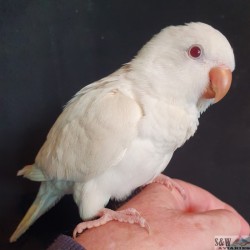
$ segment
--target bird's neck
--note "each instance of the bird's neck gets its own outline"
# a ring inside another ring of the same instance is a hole
[[[132,89],[136,96],[147,96],[147,98],[151,98],[159,101],[169,105],[174,105],[186,110],[195,109],[197,110],[197,97],[191,93],[183,89],[177,87],[183,84],[179,82],[177,84],[171,79],[171,75],[163,74],[157,72],[153,72],[151,68],[136,66],[130,64],[126,64],[124,69],[126,70],[125,77],[128,81]]]

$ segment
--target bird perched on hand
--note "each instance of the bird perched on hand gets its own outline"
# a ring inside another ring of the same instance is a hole
[[[37,155],[34,164],[25,167],[17,173],[34,181],[41,181],[40,189],[34,202],[10,239],[11,243],[21,236],[35,220],[55,204],[65,194],[73,194],[74,199],[78,206],[80,215],[83,220],[88,220],[98,215],[103,216],[95,221],[83,222],[77,226],[74,234],[79,233],[84,229],[99,225],[113,219],[138,223],[142,226],[146,226],[145,220],[133,209],[115,212],[104,208],[110,199],[122,200],[138,187],[154,181],[168,164],[174,152],[178,148],[195,133],[200,115],[212,104],[222,99],[229,89],[235,64],[233,51],[228,41],[219,31],[204,23],[191,23],[181,26],[169,26],[156,35],[141,49],[133,60],[112,74],[81,89],[67,105],[51,129],[44,144]]]

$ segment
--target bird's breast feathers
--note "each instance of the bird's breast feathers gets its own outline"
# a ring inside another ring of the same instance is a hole
[[[139,134],[143,137],[147,137],[154,141],[156,145],[160,145],[160,147],[166,147],[166,151],[173,151],[177,148],[181,146],[184,142],[194,135],[198,125],[198,110],[194,107],[186,108],[186,109],[176,105],[157,100],[151,102],[151,104],[148,103],[144,105],[145,109],[144,111],[145,115],[140,122],[139,127]]]

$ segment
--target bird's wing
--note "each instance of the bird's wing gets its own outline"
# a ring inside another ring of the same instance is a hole
[[[85,181],[99,175],[107,169],[117,164],[123,157],[130,143],[137,134],[137,124],[142,116],[142,112],[141,108],[135,100],[125,95],[119,90],[115,88],[108,88],[98,86],[83,94],[75,97],[74,101],[70,103],[59,117],[49,133],[46,141],[36,157],[35,166],[40,167],[49,179],[59,179],[75,181]]]

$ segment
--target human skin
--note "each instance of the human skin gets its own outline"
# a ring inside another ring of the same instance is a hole
[[[186,197],[185,201],[175,188],[171,192],[165,185],[154,183],[147,186],[138,194],[118,209],[135,208],[147,221],[150,227],[149,234],[146,230],[135,224],[124,223],[113,221],[99,227],[86,230],[75,239],[78,243],[82,245],[88,250],[110,249],[121,250],[125,249],[136,250],[158,249],[171,250],[202,250],[213,250],[215,243],[214,239],[216,235],[249,235],[249,225],[231,206],[221,201],[210,193],[205,190],[193,185],[179,180],[174,180],[178,183],[186,190]]]

